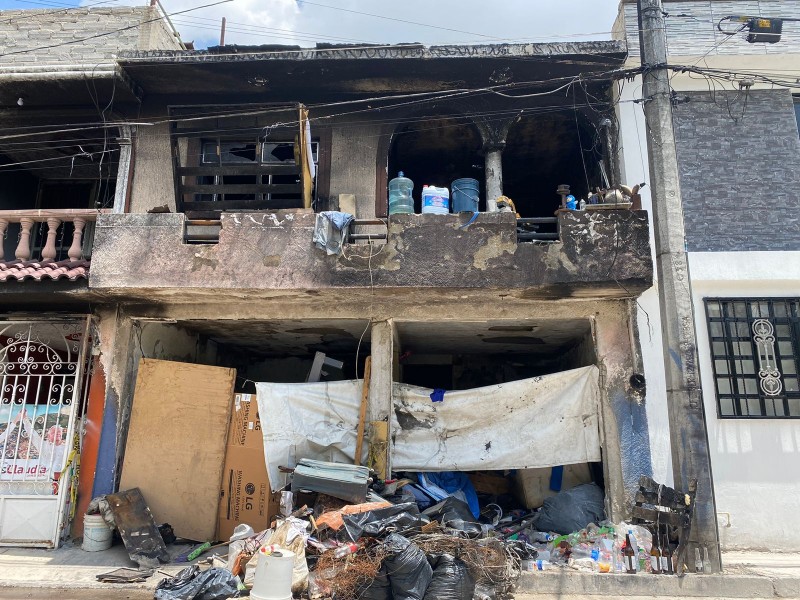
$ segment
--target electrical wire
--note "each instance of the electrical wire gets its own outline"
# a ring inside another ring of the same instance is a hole
[[[473,32],[457,29],[439,26],[404,19],[396,18],[378,14],[370,13],[313,2],[306,0],[302,0],[302,6],[308,5],[325,8],[365,16],[424,27],[440,30],[466,34],[489,39],[498,39],[498,38],[480,33]]]
[[[115,4],[126,0],[101,0],[81,6],[71,6],[61,3],[46,2],[31,0],[16,0],[16,1],[29,4],[36,4],[50,6],[62,6],[65,8],[48,11],[43,9],[37,16],[42,14],[55,15],[65,13],[71,10],[83,10],[103,4]],[[12,22],[18,19],[23,20],[28,18],[23,14],[0,21],[1,24]],[[13,9],[5,9],[8,10],[15,10]],[[15,9],[18,10],[25,10],[23,9]]]
[[[141,27],[147,24],[158,21],[162,21],[164,17],[160,15],[158,17],[146,20],[139,23],[81,38],[33,48],[29,48],[0,54],[0,58],[8,56],[21,54],[43,50],[47,50],[83,42]],[[170,17],[186,13],[227,3],[234,0],[218,0],[215,2],[175,12],[165,16]]]

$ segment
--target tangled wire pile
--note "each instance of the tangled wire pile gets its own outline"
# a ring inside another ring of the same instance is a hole
[[[502,584],[509,583],[519,576],[520,559],[511,546],[506,545],[498,539],[472,539],[464,537],[457,537],[448,534],[433,533],[413,535],[408,537],[427,554],[449,554],[458,558],[465,563],[475,581],[496,584]]]
[[[343,558],[335,558],[333,552],[326,552],[319,557],[316,569],[316,583],[331,595],[338,599],[349,600],[358,598],[360,591],[367,587],[376,576],[386,555],[380,545],[376,545]]]

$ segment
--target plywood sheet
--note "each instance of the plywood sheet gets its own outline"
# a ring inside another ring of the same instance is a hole
[[[215,532],[221,478],[223,469],[229,417],[233,398],[235,371],[231,369],[152,359],[142,359],[139,366],[120,485],[121,490],[137,487],[142,491],[157,523],[169,522],[178,536],[201,541],[212,540]]]

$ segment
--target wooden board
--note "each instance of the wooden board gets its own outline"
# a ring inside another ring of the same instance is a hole
[[[131,559],[143,566],[155,567],[161,562],[169,562],[170,557],[163,540],[154,521],[152,513],[138,487],[107,496],[107,500],[115,522]]]
[[[215,533],[219,495],[236,371],[232,369],[142,358],[139,366],[120,485],[120,489],[140,488],[158,524],[169,522],[177,536],[200,541],[212,540]]]

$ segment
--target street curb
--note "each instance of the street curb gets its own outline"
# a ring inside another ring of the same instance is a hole
[[[778,578],[774,580],[764,576],[727,574],[709,575],[666,576],[642,574],[637,575],[586,573],[562,569],[533,573],[523,573],[517,584],[517,591],[521,593],[586,596],[649,596],[678,598],[683,597],[764,598],[800,598],[800,578]]]

